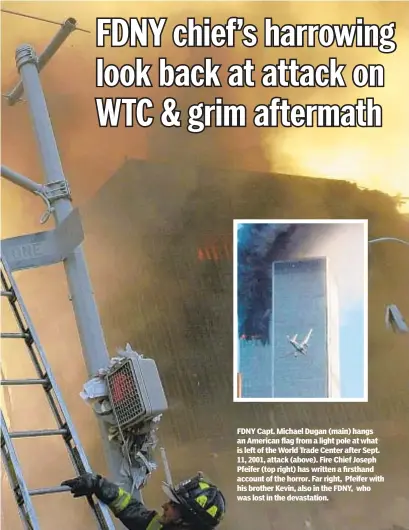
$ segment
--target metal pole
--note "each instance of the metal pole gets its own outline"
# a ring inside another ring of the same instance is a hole
[[[371,244],[384,241],[392,241],[399,242],[405,245],[409,246],[409,241],[402,240],[398,238],[390,237],[382,237],[377,239],[369,240],[369,242],[367,243]]]
[[[395,331],[396,329],[401,333],[407,333],[408,329],[406,324],[397,306],[393,305],[388,305],[386,312],[386,324],[388,328],[395,326]],[[367,241],[370,244],[387,241],[394,241],[409,246],[409,242],[398,238],[390,237],[382,237]],[[390,316],[394,311],[395,315],[391,318]],[[391,326],[392,321],[395,323]]]
[[[40,193],[44,192],[44,186],[43,186],[20,174],[15,172],[7,167],[2,165],[1,168],[1,175],[8,180],[21,187],[33,193]]]
[[[41,71],[55,54],[68,37],[76,28],[77,21],[73,18],[69,18],[62,24],[60,29],[43,52],[38,58],[38,62],[37,67],[39,72]],[[18,101],[19,101],[24,91],[24,86],[21,80],[12,91],[7,95],[7,99],[10,106],[14,105]]]
[[[107,366],[109,362],[109,356],[82,247],[82,244],[64,261],[64,265],[85,360],[89,375],[93,376],[102,368]],[[46,182],[65,181],[65,177],[39,76],[37,58],[34,49],[28,45],[22,45],[16,51],[16,63],[19,70],[27,99],[33,125],[41,156]],[[122,458],[119,446],[108,441],[107,425],[100,420],[101,431],[105,450],[112,479],[121,484],[126,488],[131,488],[132,484],[130,480],[124,483],[124,478],[120,474]],[[73,210],[70,200],[66,197],[55,199],[53,215],[58,226]]]

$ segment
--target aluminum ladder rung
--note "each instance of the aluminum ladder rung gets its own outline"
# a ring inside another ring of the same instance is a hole
[[[65,435],[69,434],[68,429],[50,429],[46,430],[35,430],[21,431],[9,432],[10,439],[24,438],[41,437],[48,436]]]
[[[5,379],[0,382],[2,386],[13,386],[36,385],[41,386],[45,394],[47,401],[56,421],[56,428],[52,429],[18,431],[10,432],[1,411],[1,449],[6,468],[20,515],[27,529],[34,530],[40,530],[40,528],[31,497],[34,496],[65,492],[70,490],[67,486],[47,487],[29,490],[24,479],[22,471],[13,443],[13,439],[61,436],[76,473],[92,472],[85,453],[59,389],[28,312],[11,271],[3,257],[1,257],[1,278],[2,296],[6,297],[19,327],[20,333],[1,333],[1,338],[23,339],[35,369],[37,378]],[[88,498],[88,502],[94,514],[99,530],[115,530],[108,507],[98,501]]]
[[[44,378],[45,379],[5,379],[1,381],[0,380],[0,385],[9,386],[15,386],[36,385],[47,385],[50,383],[48,379]]]
[[[1,336],[1,338],[8,339],[28,339],[30,336],[30,334],[26,332],[4,333],[2,331]]]
[[[31,502],[30,496],[22,474],[17,455],[9,435],[3,412],[1,410],[1,448],[2,458],[17,505],[20,517],[24,523],[24,528],[32,530],[40,530],[39,523],[35,511]]]
[[[35,496],[51,494],[58,493],[69,492],[70,488],[66,486],[59,486],[55,487],[43,488],[28,490],[29,495],[31,496]]]

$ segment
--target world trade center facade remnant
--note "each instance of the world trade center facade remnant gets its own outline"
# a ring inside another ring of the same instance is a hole
[[[272,274],[272,342],[273,358],[272,397],[277,398],[340,398],[339,323],[337,289],[330,272],[330,262],[326,257],[274,262]],[[297,333],[297,341],[301,342],[311,329],[313,329],[306,354],[298,353],[296,357],[287,337],[292,337]]]

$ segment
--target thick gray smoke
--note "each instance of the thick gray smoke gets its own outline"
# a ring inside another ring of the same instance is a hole
[[[239,329],[239,335],[249,339],[256,337],[265,343],[269,341],[269,326],[271,299],[271,265],[272,257],[283,242],[288,239],[293,231],[293,227],[288,224],[247,224],[241,226],[238,236],[238,295]]]
[[[362,299],[364,290],[366,259],[365,229],[364,224],[360,223],[343,224],[299,225],[285,249],[291,258],[304,258],[318,256],[326,256],[329,261],[331,272],[337,285],[340,299],[340,304],[344,306]]]
[[[264,342],[269,342],[269,326],[271,299],[271,263],[277,260],[324,256],[329,260],[331,273],[338,287],[340,305],[344,307],[357,301],[362,301],[364,296],[365,266],[365,229],[362,223],[346,224],[255,224],[241,225],[238,235],[238,292],[239,334],[244,338],[258,338]]]

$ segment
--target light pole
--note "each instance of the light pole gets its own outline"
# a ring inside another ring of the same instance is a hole
[[[44,53],[38,58],[33,48],[29,45],[22,45],[16,49],[16,64],[22,80],[9,95],[9,103],[13,105],[24,91],[40,153],[45,179],[45,185],[38,184],[2,165],[1,171],[2,176],[27,190],[37,194],[47,201],[47,195],[52,198],[52,211],[57,227],[63,223],[73,210],[68,182],[65,177],[46,102],[40,79],[39,72],[56,52],[70,32],[75,28],[75,19],[68,19]],[[72,302],[84,357],[89,375],[93,376],[102,368],[106,368],[109,364],[110,358],[105,340],[82,246],[80,245],[63,261],[68,282],[70,298]],[[109,441],[107,424],[100,419],[99,422],[103,443],[111,478],[129,490],[132,486],[132,481],[121,474],[123,458],[119,444]]]
[[[371,244],[379,242],[388,241],[393,241],[398,242],[405,245],[409,246],[409,241],[406,241],[398,238],[390,237],[380,237],[382,238],[377,238],[369,241],[368,243]]]
[[[400,311],[396,305],[391,304],[386,307],[385,321],[387,328],[392,329],[396,333],[408,333],[409,329]],[[400,243],[409,246],[409,242],[398,238],[392,237],[382,237],[380,238],[373,239],[368,242],[370,244],[387,241],[392,241]]]

